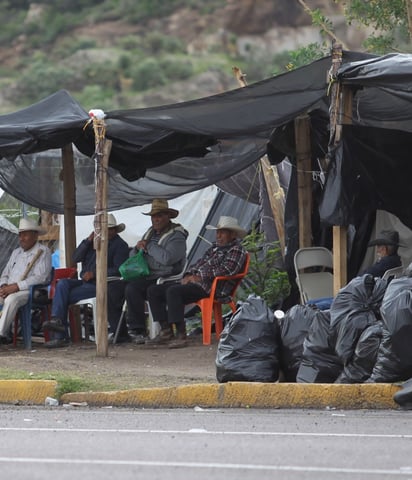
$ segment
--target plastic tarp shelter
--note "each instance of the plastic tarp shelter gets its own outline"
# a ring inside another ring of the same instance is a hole
[[[106,112],[106,137],[113,142],[109,163],[109,180],[108,207],[109,211],[149,203],[153,197],[173,198],[232,177],[254,163],[266,153],[282,152],[288,132],[273,133],[302,113],[312,112],[314,120],[327,117],[327,73],[331,64],[331,57],[326,57],[311,64],[272,78],[220,94],[188,102],[151,108],[123,110]],[[62,165],[60,149],[71,142],[75,145],[76,215],[92,214],[94,206],[94,136],[88,113],[64,89],[18,112],[0,116],[0,187],[23,202],[54,213],[63,213],[63,187],[60,177]],[[365,58],[365,54],[346,52],[344,62]]]

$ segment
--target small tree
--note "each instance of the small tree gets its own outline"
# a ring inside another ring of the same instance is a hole
[[[279,242],[266,242],[264,234],[260,233],[253,229],[244,239],[242,243],[248,251],[250,255],[250,261],[249,272],[241,289],[247,294],[253,293],[264,299],[270,308],[274,309],[280,307],[283,301],[290,294],[290,285],[287,273],[278,267],[282,263],[282,259],[280,249]]]

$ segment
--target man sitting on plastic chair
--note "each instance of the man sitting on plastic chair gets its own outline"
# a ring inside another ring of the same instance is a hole
[[[19,308],[26,304],[29,299],[29,289],[31,285],[41,284],[45,284],[50,281],[51,271],[51,252],[46,246],[42,245],[38,242],[38,237],[40,233],[45,233],[38,224],[29,219],[21,218],[19,225],[19,240],[20,246],[13,251],[9,260],[1,275],[0,282],[0,297],[2,306],[2,310],[0,320],[0,343],[11,343],[10,328]]]
[[[138,241],[132,252],[134,256],[139,250],[143,252],[150,271],[150,275],[128,281],[122,280],[110,282],[108,289],[108,321],[115,332],[119,324],[125,329],[119,332],[119,342],[130,341],[136,344],[144,344],[147,336],[146,315],[145,309],[148,287],[156,283],[158,278],[177,274],[181,272],[185,263],[187,246],[186,241],[188,233],[182,225],[171,221],[178,216],[179,211],[169,207],[168,201],[163,199],[153,199],[150,211],[142,214],[150,216],[152,225],[145,233],[142,239]],[[119,320],[123,318],[122,310],[125,300],[127,301],[127,326]]]
[[[73,255],[73,261],[76,263],[82,262],[82,268],[80,274],[80,279],[62,279],[57,282],[54,297],[52,303],[51,320],[43,323],[43,329],[53,332],[53,339],[45,343],[46,348],[57,348],[66,346],[69,342],[68,321],[67,319],[69,306],[81,300],[96,296],[96,253],[94,247],[94,231],[88,237],[82,241],[76,249]],[[128,245],[118,234],[124,230],[126,226],[122,223],[118,225],[113,214],[108,214],[108,249],[107,276],[120,276],[119,271],[119,267],[128,257],[129,253],[129,249]]]
[[[195,264],[189,267],[180,283],[174,284],[152,285],[148,290],[148,298],[153,320],[160,323],[161,330],[158,336],[145,342],[152,345],[167,344],[169,348],[181,348],[187,345],[185,320],[184,313],[185,305],[192,303],[209,296],[213,279],[218,276],[228,276],[237,274],[243,269],[246,258],[246,251],[240,242],[239,238],[243,238],[247,233],[238,223],[237,219],[223,215],[216,226],[209,225],[205,228],[216,230],[216,241]],[[232,287],[229,281],[223,281],[219,286],[218,296],[225,297]],[[176,337],[173,331],[173,323],[176,328]]]

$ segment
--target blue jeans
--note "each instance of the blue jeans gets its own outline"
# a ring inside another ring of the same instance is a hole
[[[65,327],[65,333],[61,332],[53,332],[53,338],[69,338],[68,325],[68,306],[74,304],[80,300],[97,296],[96,295],[96,284],[92,282],[86,282],[76,279],[60,279],[57,283],[52,305],[51,315],[60,319]]]

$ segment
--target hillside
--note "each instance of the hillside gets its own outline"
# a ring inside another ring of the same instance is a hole
[[[232,65],[238,65],[246,73],[248,82],[257,81],[285,70],[285,65],[290,62],[287,52],[312,43],[322,41],[317,28],[311,26],[311,20],[298,3],[290,0],[187,0],[168,0],[167,4],[159,0],[112,2],[105,0],[64,0],[27,2],[16,0],[8,28],[1,36],[0,58],[1,66],[0,113],[11,112],[29,105],[62,88],[67,89],[86,109],[99,107],[108,110],[149,106],[183,101],[218,93],[238,86],[231,72]],[[325,0],[306,1],[313,8],[321,8],[325,14],[332,16],[342,38],[354,49],[359,49],[364,36],[357,30],[348,31],[336,6]],[[0,5],[9,3],[3,0]]]

